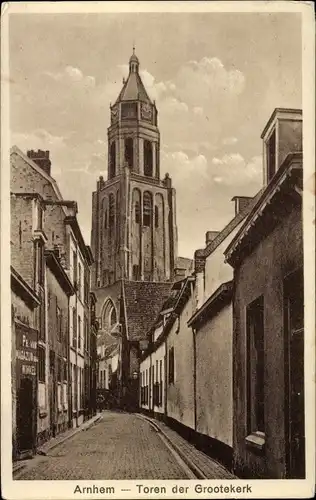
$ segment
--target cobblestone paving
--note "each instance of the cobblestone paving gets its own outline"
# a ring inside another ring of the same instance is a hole
[[[27,468],[17,475],[16,479],[29,480],[77,480],[84,479],[88,480],[107,479],[187,479],[186,475],[171,453],[161,440],[159,436],[149,423],[133,415],[129,414],[110,412],[105,412],[101,421],[85,431],[80,432],[65,442],[49,452],[47,456],[38,456],[29,462]]]

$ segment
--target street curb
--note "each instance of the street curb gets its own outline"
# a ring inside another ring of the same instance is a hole
[[[12,473],[13,475],[25,468],[27,464],[25,463],[15,463],[17,464],[13,464],[12,471]]]
[[[158,424],[149,418],[141,414],[136,414],[140,419],[141,417],[144,421],[145,420],[164,436],[164,437],[184,462],[191,470],[195,475],[198,479],[208,479],[208,478],[199,468],[199,467],[194,464],[182,451],[168,436],[159,426]]]
[[[49,442],[44,444],[43,447],[39,447],[37,451],[38,456],[39,455],[47,455],[47,453],[54,449],[61,444],[62,444],[66,441],[71,438],[78,433],[84,430],[88,430],[91,426],[98,422],[102,418],[102,414],[98,414],[87,422],[85,422],[79,427],[73,430],[74,431],[68,434],[68,435],[56,442],[49,444]]]

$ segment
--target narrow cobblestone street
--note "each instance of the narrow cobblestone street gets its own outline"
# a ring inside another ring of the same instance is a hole
[[[80,432],[52,450],[45,456],[37,456],[28,462],[27,467],[21,473],[17,474],[16,479],[31,480],[71,480],[90,479],[94,480],[103,479],[188,479],[186,474],[152,426],[146,421],[134,415],[114,412],[104,412],[101,421],[85,431]]]

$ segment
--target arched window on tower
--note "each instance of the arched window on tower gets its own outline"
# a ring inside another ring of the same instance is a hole
[[[151,193],[147,192],[145,192],[143,198],[143,225],[147,227],[151,227],[152,211],[152,197]]]
[[[116,310],[114,305],[111,299],[108,299],[103,307],[102,314],[102,329],[109,334],[118,321]]]
[[[125,141],[125,161],[131,169],[132,167],[133,169],[134,161],[134,155],[133,138],[126,138]]]
[[[155,228],[158,228],[159,224],[159,209],[157,205],[155,205]]]
[[[111,193],[109,196],[109,240],[111,240],[113,236],[114,229],[115,213],[114,195]]]
[[[146,140],[144,142],[144,175],[150,177],[154,176],[153,175],[153,155],[152,144],[150,141]]]
[[[109,177],[110,179],[116,176],[116,147],[115,142],[114,140],[111,144],[110,149],[110,154],[109,173]]]

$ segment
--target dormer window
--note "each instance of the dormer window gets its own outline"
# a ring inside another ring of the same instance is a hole
[[[276,171],[276,133],[275,129],[274,129],[271,135],[266,144],[266,148],[267,168],[267,182],[270,182]]]
[[[281,108],[276,108],[267,123],[261,136],[264,144],[264,181],[265,185],[269,184],[276,173],[282,166],[286,158],[289,154],[302,151],[302,111],[293,109]]]

